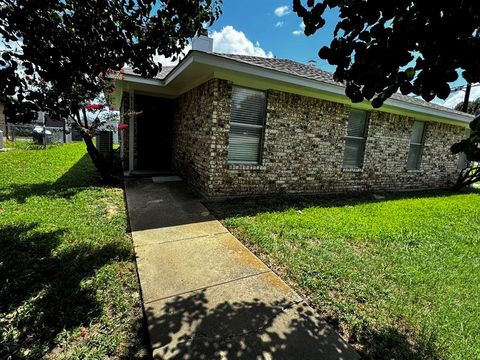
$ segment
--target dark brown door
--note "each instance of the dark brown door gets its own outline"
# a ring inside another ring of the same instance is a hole
[[[135,95],[135,107],[137,112],[141,112],[136,116],[137,134],[137,170],[144,170],[167,171],[171,171],[172,151],[172,100],[140,95]]]

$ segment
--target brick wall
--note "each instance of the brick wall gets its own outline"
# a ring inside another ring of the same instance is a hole
[[[314,193],[421,189],[447,187],[455,181],[457,176],[457,155],[450,154],[450,146],[462,138],[464,131],[462,127],[432,122],[427,122],[425,130],[425,142],[420,170],[408,172],[405,168],[414,118],[373,111],[369,113],[369,117],[363,169],[346,171],[342,169],[347,124],[351,108],[347,105],[275,91],[267,91],[267,112],[261,165],[229,164],[227,160],[232,84],[226,81],[213,79],[182,95],[176,100],[174,113],[173,162],[175,171],[205,195],[211,197],[236,196],[275,193]],[[128,130],[122,142],[128,155]]]
[[[210,193],[208,186],[212,169],[211,163],[215,157],[213,146],[216,134],[215,126],[216,124],[216,111],[218,94],[218,81],[213,79],[184,94],[177,99],[174,107],[173,146],[173,161],[174,170],[181,176],[186,179],[196,187],[203,193]]]
[[[420,171],[409,171],[405,169],[414,119],[375,111],[370,113],[363,170],[343,171],[342,167],[346,130],[350,110],[350,106],[276,91],[268,91],[267,111],[262,162],[259,166],[227,164],[231,87],[228,82],[215,79],[191,91],[179,100],[179,110],[177,114],[176,161],[180,173],[208,197],[274,193],[295,193],[340,192],[436,188],[449,186],[457,177],[456,166],[457,156],[450,153],[450,146],[461,138],[464,130],[460,127],[430,122],[426,124],[425,143]]]

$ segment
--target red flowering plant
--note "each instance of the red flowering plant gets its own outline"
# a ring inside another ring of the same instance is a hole
[[[47,1],[23,0],[8,2],[9,6],[0,6],[0,88],[1,99],[9,106],[14,103],[15,114],[10,117],[17,120],[19,111],[46,111],[61,119],[68,119],[80,132],[92,160],[105,182],[111,178],[111,167],[97,150],[92,140],[98,130],[110,125],[116,130],[121,122],[118,111],[110,107],[114,102],[109,98],[116,95],[115,83],[124,81],[125,64],[129,64],[140,76],[153,77],[161,70],[161,64],[153,60],[157,54],[170,58],[180,54],[191,38],[208,24],[212,25],[221,14],[220,5],[222,0],[177,1],[157,0],[135,1],[99,0],[65,1]]]

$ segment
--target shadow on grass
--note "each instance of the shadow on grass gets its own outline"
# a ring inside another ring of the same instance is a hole
[[[324,321],[312,316],[309,308],[299,304],[293,304],[284,299],[267,303],[257,300],[230,303],[226,302],[210,305],[206,290],[184,297],[173,297],[163,305],[160,313],[152,311],[147,305],[146,311],[150,321],[151,342],[158,358],[181,359],[258,359],[262,358],[279,359],[353,359],[357,358],[353,351],[338,339],[331,327],[325,325]],[[420,347],[413,348],[406,338],[392,329],[384,332],[371,334],[380,347],[371,352],[362,354],[366,359],[383,359],[388,358],[416,360],[438,358],[431,349]]]
[[[85,154],[60,177],[55,182],[47,181],[39,183],[27,184],[16,184],[10,185],[4,188],[0,188],[0,201],[14,200],[20,203],[24,203],[29,198],[33,196],[44,196],[52,198],[63,198],[68,199],[74,196],[78,193],[93,186],[106,186],[101,183],[100,178],[94,169],[89,155]],[[47,167],[44,172],[48,172]],[[120,182],[117,186],[121,186]]]
[[[1,335],[0,358],[26,358],[35,359],[40,358],[58,342],[57,336],[65,329],[70,329],[83,325],[88,327],[91,322],[101,316],[101,309],[96,297],[96,291],[93,286],[83,286],[81,282],[95,275],[95,271],[108,263],[130,259],[131,255],[127,249],[114,243],[101,246],[94,246],[80,242],[65,248],[60,247],[64,230],[50,231],[40,231],[36,223],[13,226],[0,227],[0,292]],[[23,354],[28,350],[28,355]]]
[[[413,199],[444,198],[460,194],[473,194],[480,195],[480,190],[470,189],[459,193],[443,190],[415,192],[389,193],[383,193],[379,195],[365,194],[351,195],[305,196],[277,196],[235,199],[220,202],[214,201],[204,203],[218,219],[225,219],[237,217],[252,216],[268,212],[279,212],[291,209],[300,210],[311,207],[327,208],[353,206],[364,204]],[[402,359],[406,360],[433,359],[440,359],[439,350],[436,346],[435,336],[431,334],[411,334],[407,328],[383,326],[374,328],[367,327],[355,329],[353,335],[348,341],[359,350],[364,359]],[[339,331],[340,327],[337,318],[327,318],[327,322]],[[273,349],[275,353],[275,344],[273,344]]]
[[[269,196],[262,196],[250,198],[242,198],[230,199],[223,201],[205,201],[204,203],[217,218],[222,219],[235,217],[252,216],[267,212],[279,212],[291,209],[300,210],[311,207],[326,208],[341,207],[400,200],[448,197],[461,194],[475,194],[480,195],[480,189],[475,189],[465,189],[460,192],[455,192],[448,190],[433,190],[406,192],[397,192],[349,194],[313,195],[293,195],[277,194]]]

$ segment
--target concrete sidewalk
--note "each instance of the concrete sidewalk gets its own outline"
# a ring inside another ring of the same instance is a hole
[[[164,182],[160,178],[156,183],[149,179],[126,179],[126,192],[128,208],[151,344],[155,358],[162,359],[357,359],[358,355],[327,325],[315,315],[313,311],[302,299],[222,226],[201,203],[199,197],[182,181]]]

